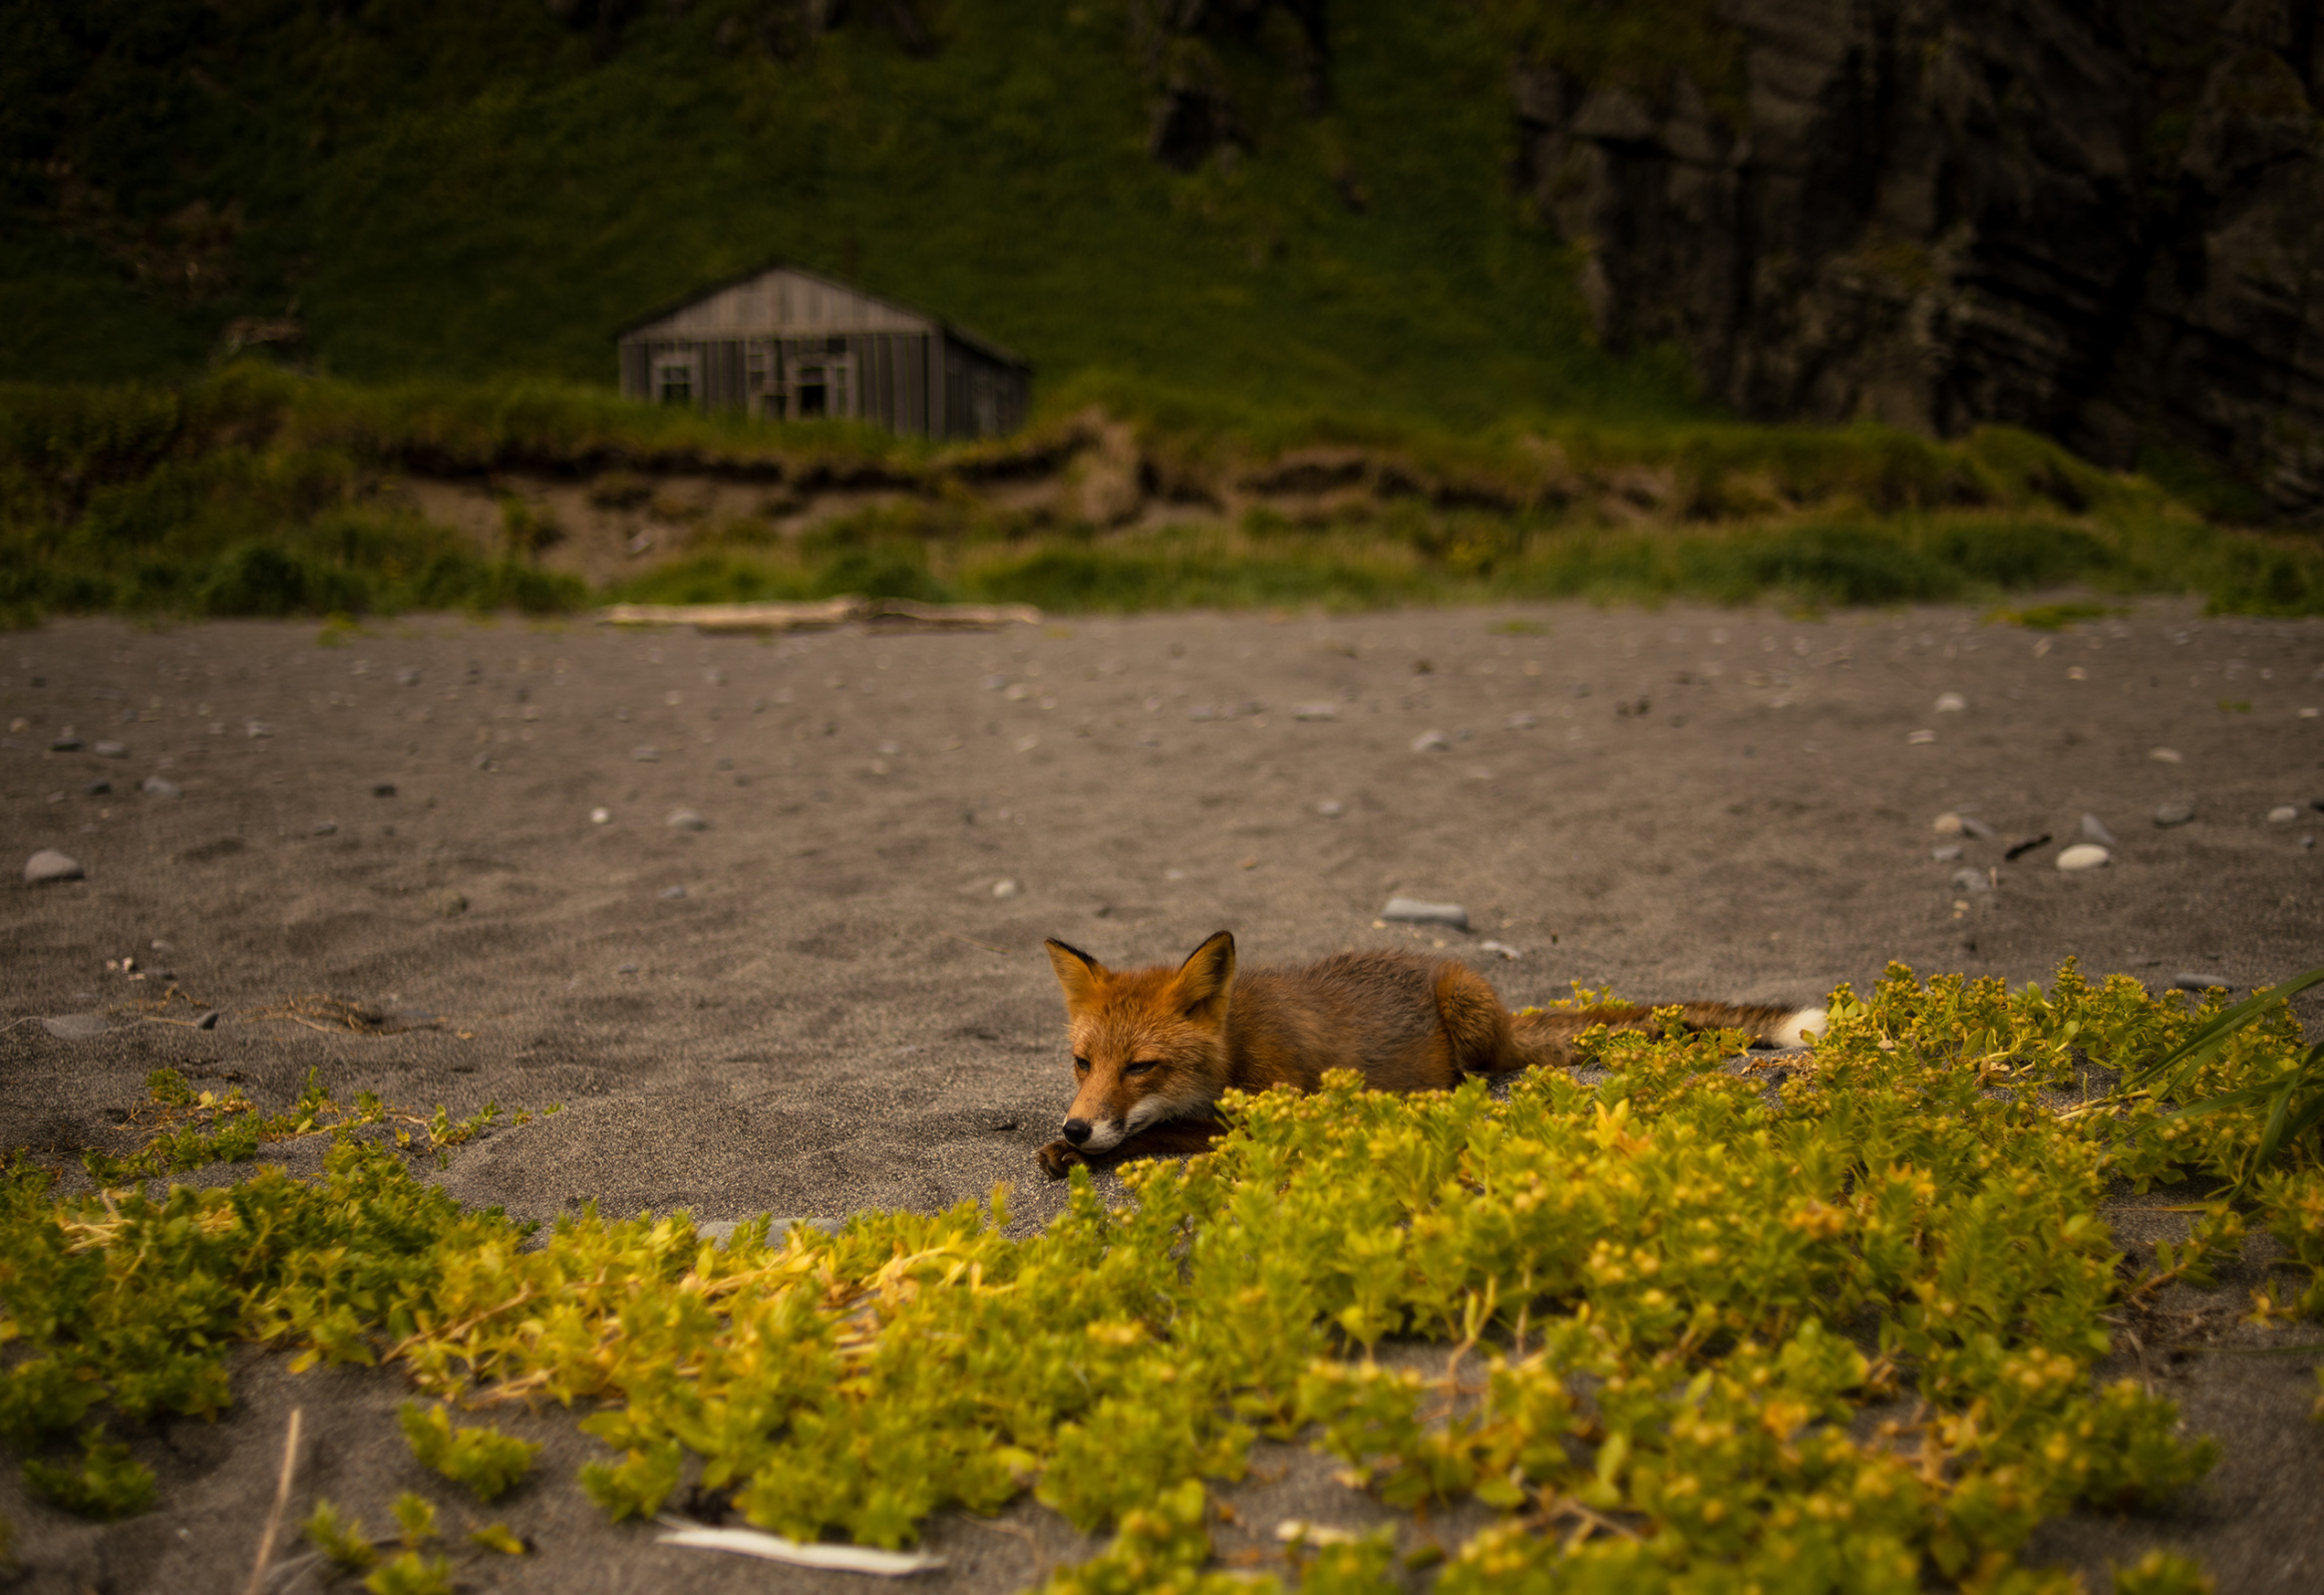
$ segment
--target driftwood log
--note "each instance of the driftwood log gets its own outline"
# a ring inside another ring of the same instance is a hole
[[[1027,605],[931,604],[896,598],[867,598],[849,595],[819,602],[776,601],[691,605],[619,604],[598,612],[601,623],[628,626],[689,624],[704,633],[762,632],[827,629],[854,622],[895,630],[961,630],[994,629],[1011,624],[1039,624],[1042,611]]]

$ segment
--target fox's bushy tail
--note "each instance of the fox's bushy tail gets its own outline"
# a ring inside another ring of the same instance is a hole
[[[1533,1010],[1510,1015],[1510,1041],[1500,1073],[1537,1065],[1569,1069],[1576,1062],[1572,1044],[1587,1031],[1601,1025],[1616,1031],[1653,1031],[1653,1007],[1634,1005],[1606,1005],[1584,1009]],[[1805,1046],[1809,1035],[1822,1032],[1827,1013],[1823,1007],[1801,1008],[1767,1005],[1740,1005],[1716,1002],[1678,1003],[1681,1024],[1691,1031],[1736,1030],[1744,1033],[1751,1045],[1787,1049]]]

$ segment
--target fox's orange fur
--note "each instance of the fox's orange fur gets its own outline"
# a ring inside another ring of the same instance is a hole
[[[1053,1177],[1097,1153],[1131,1157],[1199,1150],[1221,1131],[1211,1109],[1227,1089],[1258,1093],[1280,1085],[1313,1092],[1328,1070],[1356,1070],[1374,1090],[1451,1089],[1467,1074],[1501,1075],[1535,1065],[1570,1066],[1572,1041],[1593,1026],[1644,1029],[1653,1010],[1629,1005],[1510,1014],[1484,978],[1460,962],[1389,951],[1342,953],[1302,969],[1264,969],[1237,975],[1233,936],[1222,930],[1209,937],[1175,970],[1162,966],[1118,972],[1056,939],[1045,943],[1066,997],[1077,1089],[1060,1138],[1041,1148],[1041,1163]],[[1695,1029],[1740,1029],[1760,1044],[1799,1046],[1804,1028],[1822,1023],[1822,1011],[1698,1002],[1681,1005],[1683,1022]]]

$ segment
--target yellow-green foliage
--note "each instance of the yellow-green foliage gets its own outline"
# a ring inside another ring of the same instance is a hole
[[[361,1520],[351,1514],[345,1515],[329,1499],[318,1499],[314,1509],[301,1525],[305,1536],[325,1558],[344,1571],[364,1571],[379,1562],[378,1550]]]
[[[482,1500],[492,1502],[520,1482],[540,1447],[535,1443],[504,1436],[488,1426],[454,1426],[448,1411],[440,1406],[428,1410],[408,1401],[399,1410],[399,1422],[419,1463],[470,1489]]]
[[[2140,1095],[2082,1101],[2082,1059],[2137,1072],[2211,1018],[2120,977],[2092,986],[2069,963],[2047,992],[1892,970],[1871,994],[1834,993],[1826,1036],[1782,1085],[1722,1068],[1736,1038],[1597,1034],[1583,1045],[1605,1082],[1534,1073],[1496,1104],[1480,1084],[1437,1096],[1368,1095],[1340,1076],[1318,1094],[1235,1101],[1240,1129],[1205,1157],[1130,1167],[1131,1201],[1110,1208],[1083,1175],[1044,1233],[1010,1239],[1004,1198],[939,1214],[862,1213],[837,1234],[748,1226],[714,1247],[683,1217],[568,1217],[536,1248],[498,1214],[464,1212],[351,1129],[312,1186],[266,1171],[234,1188],[57,1201],[23,1168],[11,1183],[0,1296],[27,1354],[6,1378],[44,1396],[40,1366],[105,1369],[96,1322],[142,1325],[150,1353],[209,1362],[234,1335],[306,1346],[308,1357],[389,1361],[444,1400],[588,1403],[584,1428],[614,1449],[584,1480],[608,1512],[652,1515],[691,1466],[757,1524],[796,1538],[902,1544],[938,1509],[991,1510],[1028,1490],[1082,1527],[1120,1533],[1105,1557],[1057,1575],[1056,1590],[1211,1588],[1199,1480],[1239,1476],[1252,1437],[1312,1435],[1382,1501],[1422,1509],[1471,1497],[1504,1514],[1445,1564],[1443,1589],[1992,1588],[2038,1521],[2077,1506],[2140,1507],[2202,1475],[2214,1453],[2137,1383],[2093,1385],[2124,1280],[2098,1201],[2110,1183],[2234,1176],[2265,1129],[2246,1108],[2184,1116]],[[2293,1237],[2316,1233],[2318,1160],[2305,1140],[2130,1290],[2190,1276],[2251,1217]],[[2219,1095],[2291,1068],[2302,1041],[2280,1009],[2224,1039],[2185,1089]],[[1309,1587],[1385,1590],[1385,1548],[1354,1545],[1314,1560]],[[407,1548],[382,1587],[424,1587],[427,1524],[406,1519]],[[1373,1361],[1386,1338],[1448,1342],[1447,1362]],[[2062,1580],[2019,1568],[2010,1587],[2064,1589]],[[2316,1310],[2316,1291],[2272,1310]]]

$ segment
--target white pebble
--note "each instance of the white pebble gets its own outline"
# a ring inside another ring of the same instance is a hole
[[[79,861],[58,850],[44,848],[33,853],[24,865],[23,878],[27,884],[39,884],[84,878],[85,870]]]
[[[1450,740],[1442,731],[1432,729],[1415,738],[1410,746],[1413,753],[1420,753],[1447,751],[1451,745]]]
[[[665,822],[672,828],[693,831],[699,831],[707,828],[707,822],[698,812],[685,808],[680,808],[672,811]]]
[[[589,817],[592,823],[601,825],[609,822],[613,815],[609,808],[602,806],[592,807]]]
[[[1965,698],[1957,692],[1947,692],[1940,695],[1934,705],[1935,711],[1941,713],[1966,711],[1967,705]]]
[[[2275,824],[2290,824],[2298,818],[2299,810],[2295,805],[2284,804],[2272,808],[2266,815],[2268,822]]]
[[[1316,803],[1314,812],[1325,817],[1336,817],[1344,812],[1344,804],[1337,800],[1328,799]]]
[[[1001,900],[1008,900],[1018,895],[1020,890],[1019,884],[1014,880],[1005,878],[995,882],[991,889],[992,897]]]
[[[2149,757],[2151,761],[2160,763],[2175,765],[2182,762],[2180,754],[2175,750],[2165,747],[2158,747],[2151,750]]]
[[[1923,729],[1910,732],[1905,739],[1908,745],[1915,746],[1933,744],[1936,740],[1936,733],[1932,730]]]
[[[2063,871],[2074,872],[2098,868],[2111,863],[2111,852],[2106,847],[2093,843],[2080,843],[2064,849],[2056,858],[2056,867]]]

